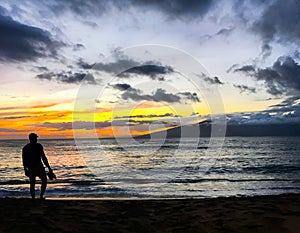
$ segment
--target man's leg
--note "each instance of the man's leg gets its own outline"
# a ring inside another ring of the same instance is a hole
[[[42,199],[44,198],[44,194],[47,186],[47,177],[46,173],[42,173],[44,174],[41,174],[40,178],[42,182],[41,189],[40,198]]]
[[[30,191],[32,199],[35,199],[35,187],[36,177],[35,176],[31,176],[29,177],[30,181]]]

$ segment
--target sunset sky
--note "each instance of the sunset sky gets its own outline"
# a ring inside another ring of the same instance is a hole
[[[181,121],[188,125],[208,118],[210,114],[227,114],[228,124],[257,124],[299,122],[300,86],[300,0],[275,0],[265,1],[255,0],[227,1],[223,0],[187,1],[126,0],[104,1],[97,0],[51,1],[42,0],[6,1],[0,2],[0,90],[0,139],[11,138],[26,138],[29,132],[37,132],[41,138],[73,138],[73,130],[83,137],[91,137],[96,130],[98,137],[127,136],[126,126],[130,126],[131,133],[136,135],[179,125]],[[163,62],[159,57],[151,58],[151,63],[146,63],[128,54],[128,48],[145,45],[145,61],[147,61],[147,45],[158,45],[180,51],[198,61],[204,69],[205,73],[194,73],[203,85],[204,90],[197,89],[177,67]],[[78,94],[82,88],[95,89],[98,93],[92,104],[81,107],[74,116],[74,105],[78,99]],[[213,111],[205,99],[205,91],[210,92],[210,88],[220,93],[224,107],[224,112]],[[117,74],[112,73],[116,66],[121,73]]]

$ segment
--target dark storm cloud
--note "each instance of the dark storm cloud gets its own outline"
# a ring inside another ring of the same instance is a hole
[[[250,87],[245,85],[233,85],[234,87],[240,90],[240,93],[248,92],[249,93],[256,93],[256,89],[254,87]]]
[[[167,15],[168,17],[173,18],[180,18],[189,19],[205,15],[213,4],[214,1],[210,0],[200,0],[202,1],[194,0],[187,1],[185,0],[168,0],[164,1],[156,0],[129,0],[133,4],[132,5],[141,7],[144,9],[151,9],[151,8],[159,11]]]
[[[44,30],[39,28],[26,25],[16,21],[12,18],[8,16],[0,15],[0,60],[5,61],[33,61],[39,58],[46,57],[54,57],[57,55],[57,51],[63,44],[52,39],[50,33]]]
[[[93,75],[84,73],[74,72],[74,73],[71,71],[62,71],[57,73],[53,72],[47,72],[40,74],[39,74],[35,77],[39,79],[50,80],[48,81],[53,80],[59,82],[72,84],[76,84],[82,82],[83,80],[88,83],[91,84],[96,84],[96,80],[94,79]]]
[[[223,85],[224,83],[220,81],[220,79],[219,78],[215,76],[216,77],[211,78],[209,77],[205,77],[204,80],[205,81],[208,83],[212,84],[216,84]]]
[[[161,75],[169,74],[174,72],[173,68],[168,66],[168,67],[161,66],[157,65],[143,65],[139,66],[133,67],[125,71],[118,75],[120,77],[127,77],[130,75],[144,75],[148,76],[152,79],[154,80],[157,79],[163,81],[164,79]]]
[[[260,37],[262,41],[261,52],[262,60],[270,56],[272,52],[272,46],[271,46],[273,42],[281,43],[286,45],[287,42],[292,43],[299,44],[300,40],[300,29],[299,25],[300,17],[300,0],[291,0],[281,1],[283,0],[265,1],[257,0],[249,1],[243,0],[245,1],[238,1],[234,4],[232,9],[236,13],[235,17],[241,20],[250,33],[254,33]],[[254,16],[255,8],[258,12],[262,12]]]
[[[235,69],[234,72],[243,72],[250,76],[254,77],[260,81],[264,81],[268,92],[273,95],[277,95],[288,94],[295,90],[300,92],[300,66],[293,58],[289,57],[282,57],[278,58],[276,62],[270,67],[264,68],[257,68],[251,65],[244,66],[240,68]]]
[[[300,28],[299,24],[300,20],[300,1],[294,0],[286,0],[284,1],[280,0],[272,1],[270,5],[268,5],[259,19],[254,22],[253,26],[253,30],[259,34],[262,38],[265,44],[268,44],[270,41],[279,39],[279,41],[284,42],[286,41],[298,43],[300,42]]]
[[[93,0],[77,0],[69,1],[71,0],[63,1],[55,0],[50,3],[44,0],[44,3],[55,13],[60,14],[67,10],[74,12],[76,14],[83,16],[90,14],[97,15],[101,15],[114,8],[116,8],[120,10],[129,9],[132,7],[138,8],[145,11],[154,10],[158,11],[162,13],[171,19],[177,18],[182,19],[190,19],[203,16],[207,13],[213,4],[214,1],[210,0],[200,0],[202,1],[194,0],[187,1],[185,0],[167,0],[163,1],[157,0],[115,0],[111,1]]]

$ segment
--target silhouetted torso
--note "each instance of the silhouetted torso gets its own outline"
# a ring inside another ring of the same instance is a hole
[[[31,170],[36,170],[43,169],[44,165],[43,167],[42,159],[43,160],[45,164],[45,160],[48,162],[43,150],[43,146],[39,143],[29,143],[23,147],[23,162],[24,166],[29,168]]]

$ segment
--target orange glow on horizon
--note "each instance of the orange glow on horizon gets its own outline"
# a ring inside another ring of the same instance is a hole
[[[73,138],[74,134],[72,126],[73,121],[91,122],[105,123],[115,121],[131,121],[132,125],[129,130],[124,130],[124,126],[114,126],[114,128],[103,124],[103,127],[95,129],[74,129],[76,134],[83,138],[87,138],[95,136],[105,138],[117,136],[117,137],[133,136],[150,133],[149,126],[146,122],[176,119],[178,116],[183,117],[190,117],[192,113],[197,112],[200,116],[209,115],[209,108],[203,103],[188,105],[170,105],[163,103],[149,101],[134,105],[129,105],[127,110],[126,105],[114,108],[112,107],[99,107],[93,112],[89,111],[73,112],[73,102],[67,100],[63,102],[35,103],[31,105],[17,106],[7,106],[2,108],[0,114],[0,139],[11,138],[22,138],[27,139],[28,133],[35,132],[39,134],[41,138]],[[242,109],[238,109],[233,105],[229,104],[225,106],[226,112],[238,112]],[[261,110],[260,106],[244,106],[249,110]],[[172,125],[171,123],[163,128],[154,129],[158,131],[166,129]],[[138,122],[145,124],[139,128]]]

